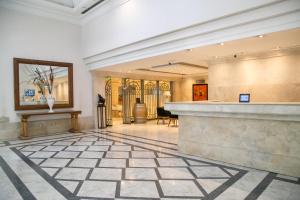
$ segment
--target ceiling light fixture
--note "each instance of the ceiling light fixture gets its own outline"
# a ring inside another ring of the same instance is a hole
[[[222,42],[220,43],[218,44],[222,46],[225,44]]]
[[[276,47],[271,50],[275,50],[274,51],[280,50],[280,46],[276,46]]]
[[[259,35],[256,37],[262,38],[265,36],[263,35]]]

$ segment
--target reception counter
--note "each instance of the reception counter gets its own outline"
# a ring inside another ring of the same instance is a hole
[[[184,153],[201,156],[206,158],[230,163],[284,174],[293,176],[300,177],[300,103],[251,103],[247,104],[224,102],[174,102],[165,104],[165,109],[170,111],[174,114],[179,115],[179,150]]]

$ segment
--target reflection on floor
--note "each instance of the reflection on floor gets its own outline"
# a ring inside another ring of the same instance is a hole
[[[295,200],[300,198],[300,183],[299,178],[285,176],[276,174],[208,160],[194,156],[185,155],[177,152],[177,128],[149,123],[145,125],[121,125],[102,130],[88,130],[76,135],[68,133],[52,136],[36,138],[29,141],[12,141],[0,143],[0,199],[114,199],[243,199],[275,200],[280,199]]]

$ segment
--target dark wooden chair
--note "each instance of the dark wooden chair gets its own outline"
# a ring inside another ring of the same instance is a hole
[[[168,125],[169,127],[172,121],[174,125],[177,126],[178,126],[178,115],[175,115],[171,114],[169,118],[169,122]]]
[[[160,119],[161,120],[163,121],[163,124],[165,124],[165,121],[167,118],[168,120],[171,114],[171,112],[164,109],[164,107],[158,107],[157,110],[157,124],[158,124]]]

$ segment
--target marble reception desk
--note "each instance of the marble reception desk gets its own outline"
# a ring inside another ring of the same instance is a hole
[[[275,172],[292,176],[300,177],[300,103],[252,103],[248,104],[223,102],[174,102],[165,104],[165,109],[179,115],[179,150],[186,154],[199,155],[206,158],[222,161],[229,163]]]

